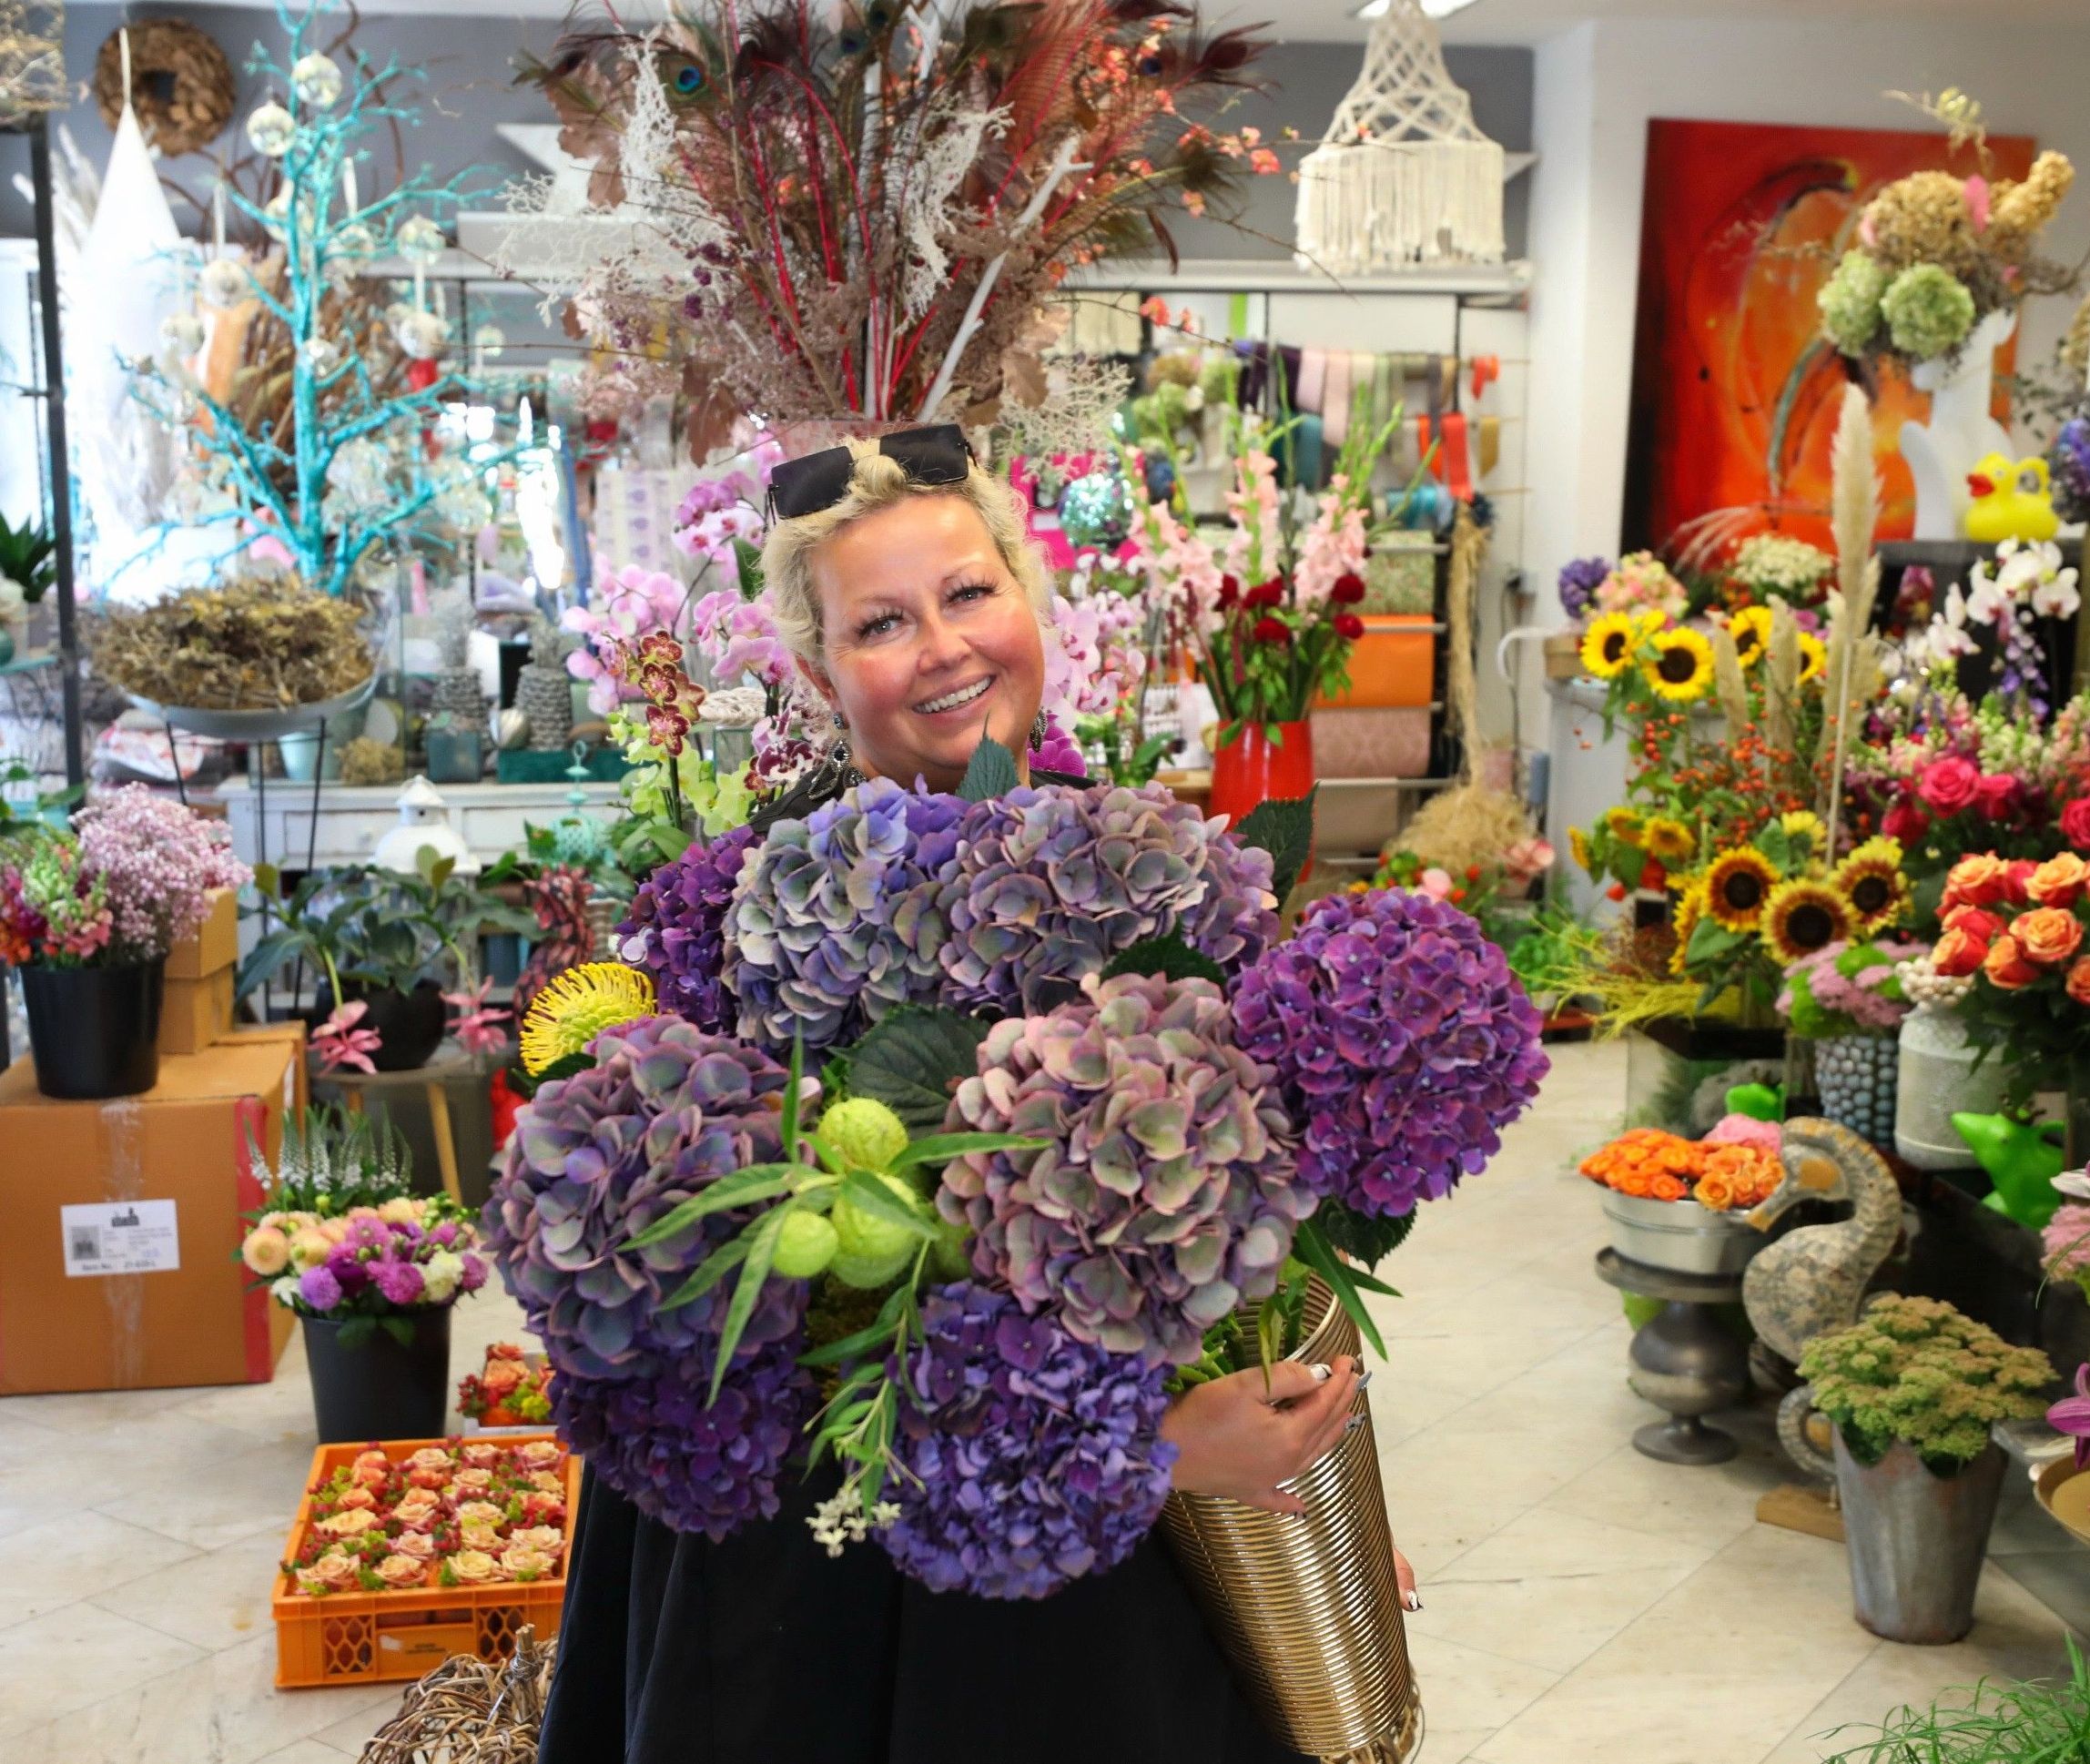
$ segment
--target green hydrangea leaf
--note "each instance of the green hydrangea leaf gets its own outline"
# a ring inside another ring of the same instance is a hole
[[[1263,848],[1272,853],[1274,872],[1273,888],[1281,903],[1290,893],[1310,856],[1314,836],[1316,784],[1304,798],[1269,800],[1258,806],[1233,830],[1242,845]]]
[[[989,735],[982,735],[956,794],[969,803],[997,799],[1018,787],[1020,781],[1012,752]]]
[[[1226,978],[1223,968],[1176,936],[1142,939],[1123,950],[1103,968],[1103,978],[1130,974],[1159,977],[1170,980],[1198,978],[1223,987]]]
[[[955,1083],[978,1072],[978,1049],[986,1037],[988,1025],[979,1019],[950,1010],[911,1008],[894,1011],[873,1028],[849,1050],[847,1068],[849,1095],[873,1099],[890,1108],[914,1134],[937,1131],[943,1127]]]

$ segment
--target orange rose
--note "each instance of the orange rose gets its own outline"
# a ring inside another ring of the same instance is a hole
[[[2039,970],[2023,958],[2017,939],[2014,936],[2006,935],[1996,939],[1981,964],[1983,972],[1992,984],[2002,989],[2019,989],[2039,978]]]
[[[1649,1198],[1663,1201],[1676,1201],[1684,1199],[1688,1191],[1683,1181],[1674,1175],[1664,1173],[1655,1177],[1649,1186]]]
[[[2065,984],[2068,997],[2079,1004],[2090,1009],[2090,956],[2077,960],[2069,971]]]
[[[504,1360],[490,1363],[481,1376],[482,1386],[489,1395],[499,1396],[512,1392],[522,1383],[526,1370],[515,1362]]]
[[[367,1509],[376,1506],[376,1497],[369,1486],[358,1484],[344,1491],[340,1497],[338,1505],[344,1509]]]
[[[1962,928],[1954,928],[1946,930],[1936,944],[1932,956],[1933,969],[1942,977],[1958,977],[1971,975],[1982,968],[1989,948],[1988,942]]]
[[[2057,907],[2043,907],[2021,915],[2012,926],[2012,934],[2025,957],[2044,966],[2057,966],[2070,960],[2083,942],[2083,926],[2071,911]]]
[[[2073,907],[2082,896],[2090,878],[2090,867],[2082,857],[2069,851],[2050,859],[2037,867],[2026,885],[2030,898],[2043,907],[2063,908]]]
[[[1716,1172],[1710,1172],[1699,1180],[1693,1196],[1702,1207],[1721,1212],[1729,1210],[1734,1205],[1735,1195],[1728,1176]]]
[[[1991,940],[2007,928],[2007,919],[1984,908],[1966,905],[1951,908],[1943,915],[1942,922],[1944,928],[1963,931],[1979,941],[1984,949]]]
[[[1941,905],[1944,907],[1964,905],[1987,906],[2004,900],[2011,892],[2008,865],[1992,853],[1963,857],[1949,872]]]

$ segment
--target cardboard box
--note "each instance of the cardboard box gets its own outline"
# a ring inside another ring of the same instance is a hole
[[[168,980],[196,980],[237,965],[238,953],[237,890],[218,888],[209,892],[209,909],[197,935],[176,944],[168,953],[166,972]]]
[[[272,1158],[279,1147],[284,1113],[302,1094],[302,1028],[289,1025],[162,1062],[159,1085],[143,1096],[96,1103],[43,1098],[26,1059],[0,1074],[0,1212],[11,1224],[0,1236],[0,1394],[266,1382],[295,1322],[259,1288],[237,1259],[245,1212],[261,1204],[259,1180],[249,1158],[249,1136]]]
[[[225,1036],[231,1029],[234,1010],[234,968],[226,966],[201,978],[168,978],[166,982],[157,1045],[161,1055],[188,1055],[200,1053]]]

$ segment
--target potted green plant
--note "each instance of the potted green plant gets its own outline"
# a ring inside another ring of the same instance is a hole
[[[316,1007],[314,1049],[323,1062],[391,1072],[419,1068],[433,1055],[446,1032],[446,991],[468,991],[477,968],[476,940],[484,930],[519,932],[535,929],[535,917],[505,902],[457,872],[453,860],[422,847],[416,874],[359,867],[310,872],[285,897],[279,873],[266,865],[256,875],[256,887],[282,923],[259,939],[241,965],[238,986],[243,998],[300,960],[324,977]]]
[[[395,1129],[373,1127],[370,1116],[343,1110],[313,1110],[288,1126],[274,1171],[255,1147],[250,1157],[262,1181],[265,1203],[252,1213],[238,1253],[249,1271],[301,1319],[319,1438],[322,1443],[439,1437],[445,1432],[451,1304],[484,1283],[488,1270],[465,1212],[443,1196],[415,1197],[411,1190],[411,1160]]]
[[[1925,1764],[2080,1764],[2090,1758],[2090,1664],[2073,1636],[2065,1635],[2068,1674],[2054,1679],[1984,1679],[1972,1687],[1951,1689],[1923,1708],[1905,1704],[1876,1727],[1836,1730],[1823,1739],[1841,1739],[1846,1731],[1863,1735],[1822,1764],[1900,1764],[1908,1759]]]
[[[1941,1300],[1890,1295],[1879,1298],[1855,1324],[1817,1337],[1807,1344],[1799,1368],[1811,1387],[1811,1404],[1835,1425],[1834,1456],[1815,1453],[1817,1472],[1837,1485],[1843,1511],[1857,1618],[1867,1629],[1890,1640],[1933,1646],[1958,1641],[1971,1629],[1976,1588],[2001,1489],[2005,1457],[1990,1435],[1995,1423],[2042,1414],[2054,1370],[2044,1353],[2014,1346]]]
[[[9,634],[17,653],[49,648],[55,640],[50,608],[45,597],[56,580],[55,542],[45,529],[33,522],[15,527],[0,515],[0,595],[17,605],[9,622]]]
[[[12,825],[0,849],[0,959],[21,969],[38,1088],[48,1097],[105,1100],[152,1089],[158,1075],[157,1037],[167,957],[174,943],[194,932],[203,921],[211,888],[242,887],[251,873],[231,855],[223,830],[140,786],[129,786],[79,810],[70,830],[38,821]]]

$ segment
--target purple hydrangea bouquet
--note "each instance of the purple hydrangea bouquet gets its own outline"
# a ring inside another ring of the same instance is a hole
[[[1032,1598],[1123,1560],[1160,1516],[1174,1455],[1160,1431],[1172,1394],[1242,1343],[1244,1307],[1283,1310],[1316,1274],[1376,1345],[1363,1296],[1417,1206],[1480,1168],[1544,1074],[1536,1014],[1470,917],[1395,889],[1321,901],[1288,942],[1276,914],[1311,839],[1311,803],[1268,806],[1233,831],[1158,788],[1019,786],[1008,752],[985,742],[960,791],[947,796],[873,779],[799,819],[695,846],[645,882],[620,934],[623,959],[651,980],[657,1016],[583,1009],[584,984],[535,1009],[524,1036],[547,1069],[586,1049],[579,1070],[549,1078],[522,1115],[483,1219],[490,1251],[553,1361],[556,1421],[604,1480],[668,1526],[716,1538],[775,1512],[797,1459],[837,1461],[842,1484],[812,1521],[829,1549],[874,1536],[902,1570],[935,1589]]]

